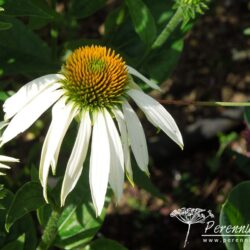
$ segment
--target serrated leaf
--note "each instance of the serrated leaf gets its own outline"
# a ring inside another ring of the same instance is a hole
[[[150,10],[145,4],[142,0],[125,0],[125,2],[128,8],[135,30],[140,37],[148,46],[152,44],[156,36],[156,27],[154,18],[151,13]]]
[[[46,204],[44,199],[43,197],[42,188],[39,182],[29,182],[25,184],[16,192],[16,193],[10,206],[6,217],[6,221],[5,226],[7,231],[9,231],[10,227],[19,219],[30,212],[33,211]]]

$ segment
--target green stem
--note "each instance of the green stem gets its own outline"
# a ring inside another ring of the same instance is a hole
[[[191,101],[167,100],[159,100],[159,102],[165,105],[175,105],[182,106],[187,105],[202,106],[219,107],[217,106],[232,107],[246,107],[250,106],[250,102],[224,102],[210,101],[212,102],[206,101]]]
[[[170,35],[176,28],[183,19],[183,12],[181,8],[179,7],[171,19],[160,34],[156,39],[152,46],[152,49],[155,49],[161,47],[166,41],[169,37]]]
[[[56,237],[58,228],[58,221],[60,217],[61,213],[61,211],[59,210],[52,211],[52,212],[48,222],[45,228],[40,242],[37,249],[40,250],[46,250],[50,248],[48,247],[51,247]]]
[[[175,13],[167,24],[163,30],[159,35],[154,42],[151,47],[148,47],[146,51],[142,57],[141,58],[137,65],[137,67],[139,67],[143,64],[144,60],[148,57],[152,49],[156,49],[160,47],[164,44],[171,34],[183,19],[183,12],[179,6]]]

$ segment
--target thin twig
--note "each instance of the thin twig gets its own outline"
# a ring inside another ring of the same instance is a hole
[[[246,107],[250,106],[250,102],[227,102],[209,101],[192,101],[174,100],[158,100],[161,104],[166,105],[170,105],[185,106],[189,105],[200,106],[219,107],[217,106],[232,107]]]

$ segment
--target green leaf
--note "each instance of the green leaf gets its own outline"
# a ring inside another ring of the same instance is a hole
[[[0,185],[0,201],[2,199],[6,196],[6,192],[7,192],[5,188],[4,189],[4,185]]]
[[[179,60],[181,53],[183,49],[184,42],[183,38],[177,38],[177,40],[173,41],[171,41],[171,44],[167,44],[166,46],[162,46],[159,50],[155,51],[146,63],[145,66],[145,72],[149,72],[150,78],[156,80],[157,82],[161,82],[167,79]]]
[[[12,24],[11,23],[1,22],[0,23],[0,31],[3,30],[7,30],[11,28],[12,28]]]
[[[55,245],[61,248],[66,249],[73,249],[84,246],[92,239],[99,230],[104,220],[106,209],[105,209],[110,201],[109,196],[106,198],[105,207],[102,212],[101,216],[97,217],[91,198],[89,185],[88,178],[88,160],[84,166],[82,175],[76,187],[70,194],[66,201],[65,207],[59,220],[58,237],[56,238]],[[59,184],[58,187],[52,192],[55,196],[55,198],[60,196],[59,194],[61,190]],[[46,212],[42,214],[46,216]]]
[[[85,0],[78,1],[80,0],[72,0],[70,6],[70,14],[75,17],[78,18],[85,18],[92,15],[104,6],[106,2],[106,0],[97,0],[93,1]]]
[[[7,235],[4,225],[5,225],[5,220],[8,207],[9,208],[13,198],[13,193],[6,189],[2,186],[1,188],[1,192],[0,207],[1,205],[0,214],[0,249],[6,241]]]
[[[3,6],[5,10],[4,15],[13,16],[30,16],[43,18],[48,19],[53,19],[56,15],[56,14],[53,10],[48,7],[47,1],[39,0],[5,0],[5,2]]]
[[[59,68],[59,66],[53,62],[51,62],[51,51],[49,47],[34,33],[26,27],[23,23],[16,19],[4,17],[0,17],[0,21],[2,20],[11,23],[13,27],[12,29],[1,31],[0,48],[0,71],[7,75],[10,74],[22,74],[39,75],[44,74],[50,72],[56,72]]]
[[[250,107],[245,107],[244,110],[244,117],[245,121],[247,124],[248,128],[250,128]]]
[[[94,236],[98,231],[103,223],[104,217],[104,212],[100,217],[96,217],[95,211],[91,203],[75,205],[69,205],[64,211],[59,221],[58,237],[56,240],[55,245],[60,247],[64,249],[72,249],[86,245]]]
[[[46,205],[45,201],[43,197],[41,184],[37,182],[29,182],[25,184],[17,191],[15,195],[7,214],[5,226],[7,231],[9,231],[10,227],[19,219],[30,212],[35,210],[40,207]]]
[[[229,150],[228,149],[228,154],[231,159],[234,159],[234,161],[241,171],[248,175],[249,178],[250,176],[250,158],[245,156],[245,155],[239,153],[235,151]]]
[[[116,32],[118,28],[125,20],[126,9],[124,7],[120,7],[120,8],[114,10],[110,12],[105,21],[105,35],[110,34],[113,32]]]
[[[46,26],[51,21],[48,19],[37,17],[30,17],[29,19],[28,28],[32,30],[37,30],[42,28]]]
[[[4,250],[22,250],[24,249],[25,235],[24,233],[23,235],[19,236],[19,238],[14,241],[11,242],[6,245],[1,249]]]
[[[44,227],[45,227],[47,223],[52,212],[51,206],[49,204],[45,204],[47,205],[41,207],[37,209],[37,217],[40,225]]]
[[[25,243],[23,248],[21,249],[28,250],[35,250],[36,244],[37,244],[37,240],[35,228],[32,218],[30,214],[25,215],[22,219],[18,220],[12,227],[9,233],[7,233],[4,226],[5,224],[5,220],[8,209],[10,207],[13,200],[14,196],[9,190],[5,189],[4,188],[5,195],[0,201],[1,206],[5,208],[6,209],[0,210],[0,249],[1,249],[8,244],[15,242],[20,236],[25,235]]]
[[[116,241],[104,238],[101,238],[94,241],[88,246],[83,249],[86,250],[129,250],[117,242]]]
[[[126,3],[134,26],[135,30],[140,37],[148,46],[151,45],[154,40],[156,36],[156,27],[154,19],[149,9],[144,3],[142,0],[125,0]]]
[[[227,200],[223,205],[220,215],[220,226],[245,226],[250,224],[250,203],[245,201],[248,196],[249,198],[250,188],[250,181],[246,181],[239,184],[231,191]],[[243,242],[241,242],[242,237],[237,236],[233,237],[225,236],[224,238],[226,241],[226,246],[228,250],[243,250]],[[224,235],[229,234],[237,234],[232,232],[228,233],[225,230],[222,232]],[[231,240],[231,242],[228,241]]]
[[[9,96],[6,92],[2,91],[0,91],[0,99],[1,101],[5,101]]]
[[[137,166],[135,162],[132,164],[133,172],[133,179],[136,185],[137,185],[145,190],[154,196],[159,198],[163,200],[165,200],[165,196],[160,192],[156,186],[154,186],[150,179],[146,174],[146,173],[140,170],[138,166]]]
[[[8,209],[11,203],[13,196],[13,194],[2,185],[0,187],[0,225],[4,225],[5,215],[7,211],[5,210]],[[1,228],[0,226],[0,230],[1,232]],[[4,210],[6,211],[1,211]]]

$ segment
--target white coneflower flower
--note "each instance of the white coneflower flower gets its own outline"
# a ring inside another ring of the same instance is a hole
[[[77,117],[81,120],[73,149],[67,164],[61,191],[61,204],[64,205],[66,197],[74,188],[80,176],[87,153],[92,132],[89,178],[92,199],[98,215],[101,213],[104,203],[107,187],[109,183],[118,201],[122,194],[125,168],[128,176],[132,179],[132,173],[130,161],[130,146],[138,165],[143,171],[148,172],[148,154],[145,136],[142,126],[136,114],[127,101],[128,97],[132,98],[143,111],[151,123],[162,130],[181,147],[183,147],[182,136],[173,118],[157,101],[145,94],[134,82],[131,75],[135,76],[154,88],[159,88],[131,67],[127,66],[121,57],[112,50],[99,46],[89,46],[76,49],[68,58],[60,74],[52,74],[43,76],[32,81],[25,85],[4,103],[5,120],[10,120],[2,136],[2,144],[7,142],[28,128],[52,105],[52,121],[45,139],[42,151],[39,171],[45,199],[47,200],[47,181],[50,167],[55,174],[60,148],[65,134],[74,118]],[[119,128],[119,133],[116,124],[115,119]]]
[[[2,155],[0,155],[0,169],[10,169],[10,167],[4,163],[8,162],[6,163],[11,162],[9,163],[15,162],[19,162],[19,160],[15,158],[10,157]],[[4,173],[0,172],[0,175],[5,175]]]

